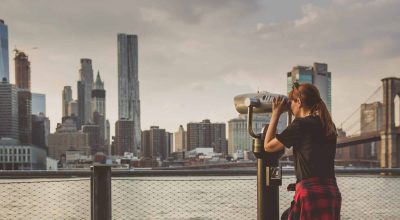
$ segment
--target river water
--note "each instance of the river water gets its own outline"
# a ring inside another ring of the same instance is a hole
[[[256,180],[256,176],[232,176],[228,177],[140,177],[112,178],[112,211],[113,219],[185,219],[190,220],[231,219],[245,220],[257,218]],[[90,181],[86,178],[71,178],[69,179],[40,179],[0,180],[0,219],[90,219]],[[400,220],[400,177],[362,176],[349,175],[351,176],[338,176],[337,180],[343,199],[341,215],[343,219],[375,219]],[[283,176],[283,185],[280,189],[280,207],[281,213],[289,206],[294,194],[285,190],[287,184],[294,181],[294,176]]]

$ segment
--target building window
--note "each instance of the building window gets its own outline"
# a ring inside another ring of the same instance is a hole
[[[1,150],[0,148],[0,154],[4,153],[3,152],[2,148]]]
[[[23,161],[25,162],[26,161],[26,157],[24,155],[23,157]]]
[[[21,149],[18,149],[18,154],[21,154]]]
[[[30,154],[30,149],[28,147],[27,152],[27,154]]]
[[[0,162],[4,161],[3,160],[3,156],[0,156]]]
[[[14,154],[17,154],[17,149],[14,148]]]
[[[25,147],[23,150],[23,154],[27,153],[26,152]]]

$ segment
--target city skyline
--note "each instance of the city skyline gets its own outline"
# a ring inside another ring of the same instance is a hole
[[[107,8],[103,1],[96,4],[80,3],[81,9],[76,12],[76,19],[69,19],[73,7],[68,6],[62,7],[66,11],[50,21],[47,17],[54,16],[50,11],[38,16],[41,3],[57,11],[55,4],[48,2],[37,3],[28,13],[23,15],[14,11],[30,8],[34,3],[2,2],[1,17],[8,26],[10,50],[15,46],[29,55],[32,65],[32,91],[46,94],[48,110],[53,132],[61,117],[61,103],[60,96],[63,86],[69,85],[74,88],[79,61],[82,57],[92,58],[94,64],[102,73],[106,86],[110,122],[112,127],[117,119],[117,49],[115,44],[117,33],[123,32],[137,34],[141,40],[139,48],[139,71],[141,87],[142,129],[156,125],[175,132],[180,125],[206,118],[218,122],[226,122],[238,115],[233,107],[233,97],[238,94],[264,90],[279,93],[286,93],[286,72],[295,65],[308,65],[314,62],[327,63],[332,73],[332,107],[334,121],[338,124],[364,101],[381,83],[380,79],[389,76],[396,76],[399,53],[396,37],[399,32],[396,27],[400,17],[394,10],[400,3],[393,1],[336,1],[307,2],[302,0],[292,4],[249,1],[245,3],[230,1],[224,4],[205,1],[200,5],[188,2],[173,1],[167,4],[157,1],[150,3],[136,1],[137,8],[123,10],[119,5]],[[84,17],[81,11],[90,7],[103,11],[102,18],[91,12]],[[287,14],[274,14],[274,9],[287,7]],[[15,83],[13,66],[10,65],[10,82]],[[46,37],[38,28],[46,28]],[[116,18],[133,16],[126,21]],[[188,10],[180,11],[178,3]],[[114,16],[113,12],[119,10],[120,14]],[[29,51],[33,47],[39,47],[34,51]],[[359,79],[356,84],[353,79]]]

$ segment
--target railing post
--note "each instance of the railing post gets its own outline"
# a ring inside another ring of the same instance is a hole
[[[262,139],[253,139],[253,151],[257,158],[257,220],[279,220],[279,187],[282,183],[281,175],[279,167],[279,163],[277,154],[267,153],[262,150],[263,146],[263,142]]]
[[[111,166],[107,165],[95,165],[91,167],[92,172],[91,183],[91,220],[111,220],[111,215],[112,217],[111,210],[112,205],[111,202]]]

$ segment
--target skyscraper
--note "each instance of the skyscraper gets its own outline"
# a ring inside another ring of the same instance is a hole
[[[71,116],[68,110],[69,101],[70,103],[72,100],[72,91],[71,86],[64,86],[64,88],[62,92],[62,115],[63,117],[67,116]]]
[[[81,124],[88,124],[92,122],[92,112],[91,108],[92,104],[92,97],[93,77],[92,60],[90,59],[80,59],[81,67],[79,71],[80,73],[80,81],[78,81],[78,114]]]
[[[44,117],[46,114],[46,98],[45,94],[33,93],[32,94],[32,114],[37,115],[38,115],[41,113],[43,113]]]
[[[7,82],[7,78],[4,78],[3,81],[0,81],[0,138],[4,137],[11,138],[18,140],[19,136],[18,129],[18,107],[17,90],[15,86]]]
[[[317,87],[320,93],[322,99],[326,104],[330,113],[332,108],[331,95],[331,72],[328,72],[328,68],[327,64],[321,63],[314,63],[313,66],[297,66],[293,67],[292,71],[287,73],[287,90],[289,93],[292,89],[292,84],[296,81],[300,83],[308,83],[312,84]]]
[[[32,98],[30,90],[31,86],[30,75],[30,63],[27,56],[23,51],[15,50],[16,54],[14,59],[15,63],[15,75],[18,98],[18,111],[19,133],[19,139],[22,144],[32,144],[32,120],[31,116],[32,112],[31,108],[32,108],[31,104]]]
[[[105,97],[106,93],[104,89],[104,82],[102,81],[101,80],[99,72],[98,72],[95,83],[94,82],[92,93],[92,109],[93,119],[94,123],[98,125],[100,130],[100,134],[99,134],[101,138],[100,145],[104,145],[106,138],[106,124],[105,120],[106,116],[106,108]]]
[[[110,136],[110,125],[109,120],[106,120],[106,137],[105,144],[108,148],[108,153],[106,154],[111,155],[111,151]]]
[[[133,136],[135,150],[140,149],[141,145],[141,134],[140,111],[139,86],[138,75],[138,39],[137,35],[118,34],[118,103],[119,119],[132,120],[134,121],[134,125],[135,127]]]
[[[9,59],[8,40],[8,28],[4,21],[0,19],[0,80],[1,82],[3,78],[6,78],[8,82],[10,81],[9,74]]]

